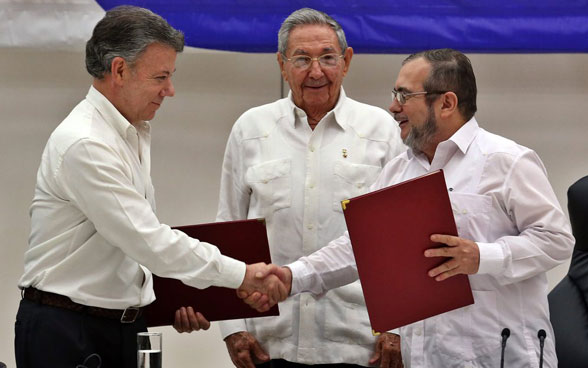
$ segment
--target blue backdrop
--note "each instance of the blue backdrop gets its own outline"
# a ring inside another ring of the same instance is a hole
[[[148,0],[96,0],[106,10],[121,4],[128,4],[146,7],[163,16],[175,27],[183,31],[189,46],[212,49],[251,52],[275,52],[277,47],[277,32],[281,23],[288,14],[297,9],[305,6],[324,11],[336,19],[343,26],[350,46],[358,53],[409,53],[425,49],[449,47],[470,53],[575,53],[588,51],[588,0],[338,0],[289,1],[285,0]]]

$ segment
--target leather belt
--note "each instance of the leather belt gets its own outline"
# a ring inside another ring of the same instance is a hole
[[[141,316],[143,311],[142,308],[136,307],[129,307],[123,310],[102,308],[98,307],[88,306],[73,302],[71,299],[65,296],[49,292],[42,291],[35,288],[30,287],[23,290],[23,298],[36,303],[83,313],[97,317],[118,320],[122,323],[133,323]]]

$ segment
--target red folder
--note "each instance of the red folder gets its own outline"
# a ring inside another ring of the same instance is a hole
[[[278,307],[274,306],[266,312],[260,313],[250,307],[237,297],[235,290],[221,287],[210,287],[206,289],[199,289],[188,286],[175,279],[159,277],[153,274],[153,285],[156,297],[155,301],[145,308],[145,316],[148,327],[168,325],[173,325],[176,310],[183,306],[192,306],[194,310],[200,312],[210,321],[271,316],[279,315]],[[248,264],[262,262],[271,263],[265,223],[263,219],[246,220],[212,223],[175,227],[193,238],[213,244],[218,247],[222,254],[242,261]]]
[[[447,260],[446,258],[425,258],[424,250],[442,245],[430,241],[430,235],[437,234],[458,235],[443,173],[440,169],[432,173],[342,202],[345,217],[363,290],[371,325],[375,331],[383,332],[474,303],[468,277],[464,275],[457,275],[438,283],[426,273]]]

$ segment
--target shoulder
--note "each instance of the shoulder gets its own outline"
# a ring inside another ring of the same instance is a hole
[[[399,135],[399,130],[398,126],[390,114],[382,108],[360,102],[347,97],[345,103],[345,107],[341,111],[347,124],[361,137],[373,140],[389,142],[395,137]]]
[[[288,109],[286,99],[282,99],[274,102],[251,108],[243,113],[236,121],[232,129],[231,135],[239,138],[240,139],[249,139],[262,137],[267,135],[275,127],[277,122],[286,117]]]
[[[490,157],[511,157],[514,159],[523,155],[528,154],[533,152],[530,148],[523,146],[512,140],[502,136],[492,133],[480,128],[476,142],[482,152]]]

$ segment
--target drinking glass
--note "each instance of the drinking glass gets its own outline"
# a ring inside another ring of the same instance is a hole
[[[162,332],[141,332],[137,334],[137,354],[138,368],[162,368]]]

